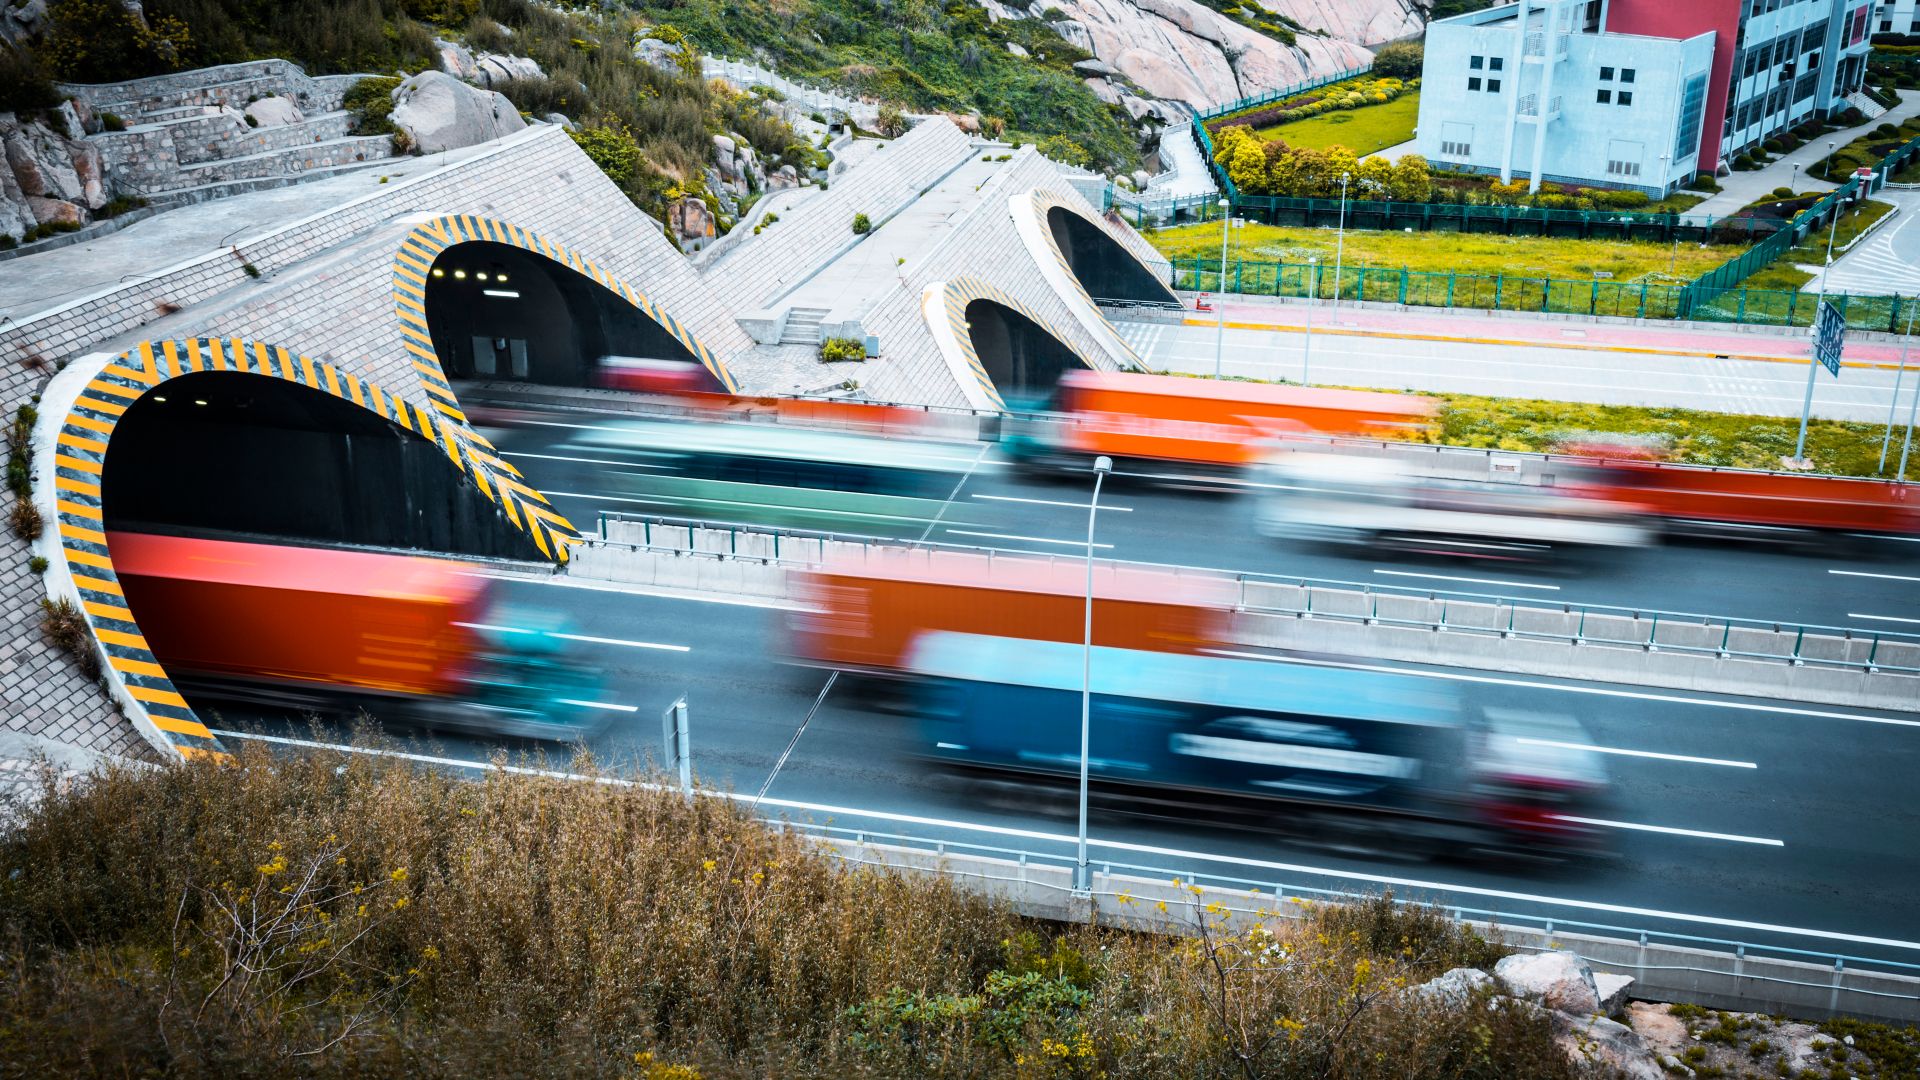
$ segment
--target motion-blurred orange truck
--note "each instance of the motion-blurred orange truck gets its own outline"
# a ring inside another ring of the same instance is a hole
[[[348,711],[361,707],[380,720],[418,720],[442,727],[545,738],[574,736],[593,725],[595,679],[565,655],[561,637],[533,625],[534,615],[497,604],[494,581],[478,576],[466,564],[440,559],[114,531],[108,534],[109,553],[130,609],[157,660],[176,682],[205,696],[287,707]]]
[[[880,549],[807,572],[801,584],[806,608],[792,619],[791,648],[796,659],[820,665],[883,674],[902,671],[915,637],[931,630],[1077,643],[1084,635],[1086,568],[1081,560],[988,556],[983,553]],[[1098,563],[1094,567],[1093,643],[1116,648],[1170,652],[1195,652],[1223,641],[1235,595],[1231,581],[1217,575]]]
[[[1050,414],[1011,421],[1001,443],[1008,457],[1031,471],[1082,470],[1095,456],[1105,454],[1118,462],[1187,464],[1212,472],[1236,472],[1258,460],[1262,441],[1291,432],[1352,436],[1401,437],[1424,430],[1437,418],[1438,404],[1434,399],[1411,395],[1216,380],[1166,375],[1076,370],[1061,377]]]
[[[1913,485],[1842,477],[1701,468],[1636,460],[1596,460],[1583,480],[1591,492],[1660,520],[1668,532],[1796,541],[1821,533],[1844,533],[1894,537],[1920,535],[1920,492]]]

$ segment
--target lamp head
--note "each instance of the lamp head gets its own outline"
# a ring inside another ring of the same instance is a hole
[[[1097,456],[1093,464],[1093,470],[1099,474],[1104,474],[1108,473],[1112,470],[1113,464],[1112,460],[1109,456],[1103,455]]]

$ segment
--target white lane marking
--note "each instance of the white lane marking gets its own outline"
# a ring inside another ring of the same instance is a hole
[[[812,609],[804,603],[773,598],[702,592],[620,583],[568,578],[556,575],[537,575],[487,571],[473,572],[475,576],[498,580],[633,595],[644,595],[667,599],[792,611],[808,611]]]
[[[637,712],[639,706],[589,701],[577,699],[560,699],[562,704],[568,704],[586,708],[594,708],[629,713]]]
[[[1833,569],[1828,569],[1828,574],[1908,582],[1920,582],[1920,577]]]
[[[1390,570],[1374,569],[1372,573],[1380,575],[1491,585],[1515,588],[1560,591],[1560,586],[1555,585],[1535,584],[1496,579],[1454,576]]]
[[[514,634],[534,634],[563,640],[686,653],[691,651],[690,646],[593,636],[551,631],[544,631],[482,623],[456,622],[457,626],[478,630]]]
[[[1645,758],[1678,762],[1755,769],[1758,764],[1751,762],[1607,747],[1527,737],[1519,737],[1514,740],[1522,744]]]
[[[1276,663],[1293,663],[1324,667],[1391,673],[1453,681],[1553,690],[1570,693],[1702,706],[1747,711],[1845,720],[1920,728],[1920,719],[1902,719],[1853,713],[1711,699],[1594,687],[1563,685],[1537,681],[1335,661],[1271,656],[1266,654],[1224,649],[1208,649],[1207,654],[1259,660]]]
[[[1849,618],[1876,621],[1887,621],[1908,624],[1920,624],[1920,618],[1913,618],[1857,613],[1850,613],[1846,616]]]
[[[1057,545],[1082,548],[1088,547],[1085,541],[1080,541],[963,530],[947,528],[946,533],[953,535]],[[1110,549],[1114,546],[1109,543],[1095,543],[1092,547],[1100,549]]]
[[[558,461],[613,466],[623,468],[658,470],[667,466],[628,461],[523,452],[502,451],[500,456],[505,457]]]
[[[1356,872],[1089,837],[1088,845],[1100,848],[1404,888],[1426,890],[1687,923],[1816,939],[1920,951],[1920,942],[1883,938],[1568,898],[1362,872]],[[502,772],[655,790],[663,786],[609,777],[588,777],[565,772],[291,738],[214,729],[216,737],[261,741],[290,746],[405,759],[430,764],[476,770],[496,769]],[[847,816],[1072,845],[1076,838],[1072,835],[765,797],[760,804],[819,813],[838,818]],[[701,795],[737,801],[753,801],[749,794],[700,789]]]
[[[972,494],[971,498],[981,500],[1064,507],[1079,509],[1089,509],[1091,504],[1065,501],[983,494]],[[1131,512],[1134,508],[1107,504],[1100,504],[1099,508],[1101,512]]]
[[[1780,840],[1740,835],[1644,824],[1590,818],[1567,815],[1553,815],[1559,820],[1594,826],[1729,841],[1784,848],[1784,842]]]

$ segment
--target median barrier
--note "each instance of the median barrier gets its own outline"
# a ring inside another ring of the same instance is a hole
[[[1267,580],[1241,575],[1227,644],[1323,656],[1345,656],[1843,707],[1911,711],[1920,709],[1920,638],[1887,637],[1848,630],[1737,622],[1698,615],[1573,607],[1484,596],[1400,592],[1346,584]],[[857,559],[876,550],[929,562],[995,557],[994,551],[933,545],[878,545],[855,540],[685,523],[608,519],[601,523],[607,539],[590,538],[576,547],[567,575],[669,589],[721,592],[799,601],[788,574],[830,560]],[[999,552],[1004,557],[1035,558],[1027,553]]]
[[[1633,937],[1569,931],[1567,921],[1502,916],[1445,905],[1435,905],[1486,937],[1524,951],[1562,950],[1576,953],[1598,970],[1633,976],[1631,998],[1813,1019],[1843,1016],[1900,1024],[1920,1023],[1920,976],[1865,969],[1841,956],[1810,960],[1758,955],[1756,948],[1732,943],[1717,949],[1656,939],[1644,932]],[[1072,890],[1072,867],[1063,861],[1039,861],[1014,851],[994,856],[929,840],[913,844],[869,842],[856,835],[812,836],[835,857],[847,862],[960,879],[971,889],[1000,898],[1028,916],[1066,922],[1097,922],[1141,931],[1195,935],[1206,905],[1217,905],[1234,915],[1236,927],[1244,929],[1250,921],[1275,922],[1302,917],[1302,904],[1337,901],[1357,895],[1316,890],[1256,890],[1200,885],[1174,874],[1116,873],[1112,863],[1091,862],[1091,890],[1079,895]]]

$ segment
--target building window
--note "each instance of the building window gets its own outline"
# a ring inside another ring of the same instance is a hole
[[[1479,91],[1482,87],[1482,80],[1478,77],[1470,77],[1467,82],[1469,91]]]
[[[1602,66],[1600,69],[1600,74],[1599,78],[1603,81],[1611,81],[1614,77],[1614,68],[1609,66]]]
[[[1683,91],[1680,118],[1672,160],[1677,163],[1697,153],[1703,117],[1707,74],[1695,75],[1688,80]]]
[[[1604,104],[1611,104],[1612,92],[1610,89],[1602,88],[1597,90],[1596,97],[1597,103]]]
[[[1487,79],[1487,88],[1488,92],[1497,93],[1501,91],[1501,80],[1497,79]]]
[[[1634,161],[1609,160],[1607,167],[1607,175],[1623,177],[1638,177],[1641,171],[1639,162]]]
[[[1484,57],[1480,55],[1472,55],[1470,58],[1470,69],[1475,70],[1481,70],[1484,65]]]
[[[1633,96],[1632,92],[1623,90],[1618,93],[1617,98],[1617,104],[1624,106],[1631,106]]]
[[[1635,80],[1635,69],[1623,68],[1620,72],[1619,78],[1622,83],[1633,83]]]
[[[1494,71],[1502,71],[1504,62],[1503,58],[1498,56],[1489,58],[1489,70]]]
[[[1456,141],[1443,141],[1441,145],[1441,156],[1465,159],[1470,157],[1471,148],[1469,143]]]

